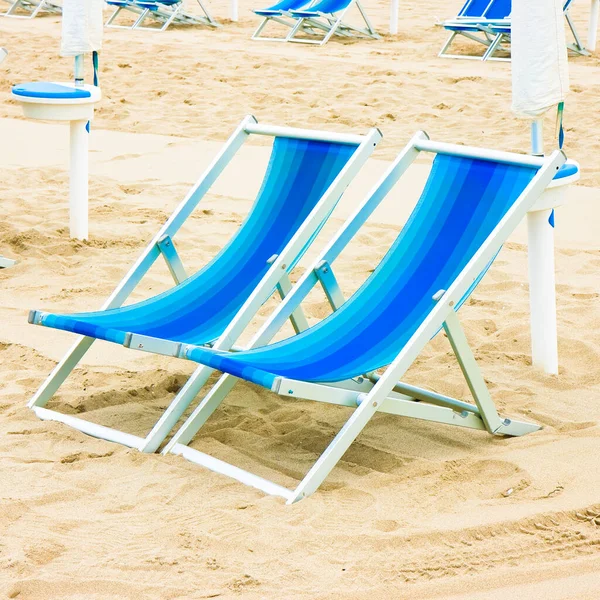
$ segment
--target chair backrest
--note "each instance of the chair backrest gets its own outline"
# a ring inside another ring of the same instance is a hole
[[[281,0],[274,5],[262,10],[275,11],[296,10],[300,9],[304,7],[312,1],[310,0]]]
[[[325,13],[327,14],[336,13],[346,9],[355,0],[321,0],[321,1],[312,6],[311,6],[309,10],[314,11]]]
[[[244,354],[254,368],[268,370],[276,364],[278,374],[294,379],[309,381],[341,381],[390,364],[434,308],[433,295],[449,288],[537,173],[537,168],[448,155],[437,155],[428,180],[417,206],[395,242],[372,274],[352,297],[338,310],[318,324],[291,338]]]
[[[485,19],[494,20],[500,20],[508,18],[510,16],[512,8],[512,4],[511,0],[492,0],[489,6],[484,15]]]
[[[115,330],[113,337],[106,338],[117,343],[123,343],[122,335],[117,329],[173,340],[203,344],[219,337],[270,267],[268,261],[272,256],[281,252],[356,151],[357,145],[337,142],[275,137],[271,156],[261,188],[250,212],[238,231],[209,264],[177,286],[146,301],[92,315],[79,315],[77,320]],[[288,272],[294,265],[293,261],[287,267]]]
[[[493,0],[467,0],[457,16],[460,18],[477,18],[484,17],[486,10]]]

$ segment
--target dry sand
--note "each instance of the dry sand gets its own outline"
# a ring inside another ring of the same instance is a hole
[[[70,61],[58,58],[59,20],[51,15],[31,22],[0,20],[0,43],[12,52],[0,69],[0,207],[0,254],[19,259],[18,266],[0,273],[0,595],[28,599],[188,598],[377,598],[471,600],[525,599],[594,600],[600,597],[600,474],[597,457],[600,446],[600,245],[595,238],[600,215],[592,200],[600,195],[600,129],[596,123],[600,62],[594,57],[571,60],[572,91],[567,105],[567,153],[583,165],[582,185],[558,222],[557,276],[561,370],[558,378],[532,370],[529,357],[526,255],[522,233],[515,235],[460,315],[501,413],[542,423],[544,430],[521,439],[506,439],[384,415],[375,417],[318,493],[293,507],[172,456],[144,455],[35,418],[24,405],[72,341],[72,335],[26,325],[28,308],[71,311],[97,308],[207,163],[213,152],[245,113],[254,112],[262,121],[361,132],[376,124],[386,136],[374,157],[390,160],[416,129],[424,128],[435,138],[526,151],[527,126],[510,116],[510,66],[434,58],[445,36],[433,23],[457,9],[438,0],[430,3],[404,2],[400,34],[377,42],[331,43],[322,48],[250,42],[256,22],[243,1],[240,22],[218,30],[176,29],[164,34],[107,30],[102,58],[103,103],[97,113],[92,140],[90,196],[91,241],[85,243],[68,240],[64,158],[67,135],[51,126],[21,122],[20,109],[7,98],[10,85],[27,79],[69,79]],[[284,399],[241,383],[192,445],[291,486],[300,478],[349,415],[343,408]],[[99,343],[49,406],[140,435],[147,432],[191,372],[190,364]],[[211,257],[238,226],[258,181],[253,161],[263,161],[267,149],[247,150],[182,231],[178,244],[190,269]],[[344,291],[356,289],[392,242],[427,165],[419,164],[407,192],[400,189],[345,253],[336,269]],[[437,336],[410,371],[406,379],[464,399],[469,394],[444,336]],[[157,265],[135,299],[168,286],[168,273]],[[385,167],[375,160],[348,196],[354,202]],[[327,315],[325,298],[313,293],[306,310],[313,322]],[[366,4],[377,28],[386,28],[388,5]],[[349,208],[339,207],[317,244],[331,235]],[[575,20],[584,34],[587,2],[576,2]],[[225,5],[210,4],[215,16],[224,22]],[[251,326],[254,330],[271,308],[270,303]]]

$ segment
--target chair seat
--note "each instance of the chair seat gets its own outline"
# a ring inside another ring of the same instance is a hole
[[[469,25],[465,24],[464,25],[460,24],[444,24],[444,28],[447,30],[461,32],[459,31],[479,32],[481,31],[479,26],[470,24]]]
[[[50,82],[28,82],[13,86],[12,93],[18,96],[34,98],[63,99],[78,99],[91,97],[91,93],[88,90]]]
[[[128,6],[132,4],[132,0],[107,0],[107,4],[111,6],[124,7]]]
[[[277,16],[282,15],[282,11],[280,10],[264,9],[257,9],[252,11],[259,16]]]
[[[304,18],[316,18],[322,16],[322,13],[317,11],[311,11],[293,10],[289,12],[295,17]]]

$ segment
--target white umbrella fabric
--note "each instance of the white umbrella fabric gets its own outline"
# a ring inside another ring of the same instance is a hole
[[[517,116],[532,120],[531,127],[532,154],[543,155],[542,115],[557,105],[562,119],[562,108],[569,86],[566,40],[563,11],[563,0],[512,0],[511,46],[512,66],[512,109]],[[558,373],[554,254],[554,214],[552,208],[528,212],[528,252],[531,322],[532,363],[550,373]]]

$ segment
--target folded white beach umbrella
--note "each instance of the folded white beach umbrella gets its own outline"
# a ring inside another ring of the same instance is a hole
[[[532,154],[543,154],[542,116],[549,110],[558,107],[562,119],[562,106],[569,86],[567,53],[563,11],[564,0],[513,0],[511,19],[512,90],[513,94],[512,109],[517,116],[531,120],[532,142]],[[554,260],[554,217],[552,208],[528,213],[528,249],[531,319],[532,355],[533,364],[542,367],[547,373],[558,373]],[[562,132],[559,136],[562,144]]]
[[[66,56],[72,56],[99,51],[102,44],[103,22],[103,0],[63,0],[62,36],[61,47],[61,55]]]

